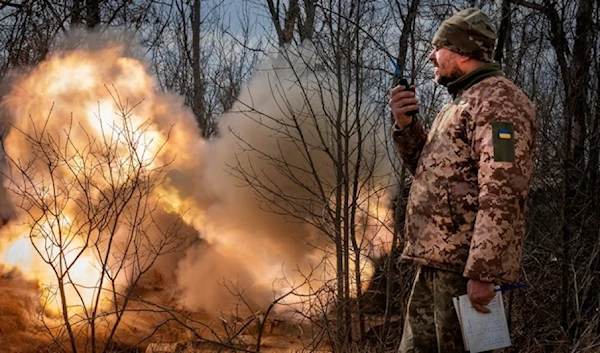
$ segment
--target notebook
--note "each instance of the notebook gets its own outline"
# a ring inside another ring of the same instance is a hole
[[[465,350],[471,353],[483,352],[489,350],[500,349],[511,345],[510,336],[504,306],[502,293],[498,291],[495,296],[486,307],[490,309],[491,313],[483,313],[479,312],[472,306],[467,294],[452,299],[458,316],[462,331]]]

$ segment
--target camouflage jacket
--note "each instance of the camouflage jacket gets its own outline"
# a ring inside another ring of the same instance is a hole
[[[456,93],[454,101],[444,106],[434,121],[427,135],[417,118],[406,128],[393,130],[393,138],[405,164],[414,176],[407,206],[405,228],[406,244],[402,258],[438,268],[462,273],[466,277],[500,284],[513,282],[518,279],[524,238],[526,201],[533,169],[533,158],[535,127],[535,108],[524,93],[498,71],[493,75],[472,73],[468,81],[463,83],[464,89]]]

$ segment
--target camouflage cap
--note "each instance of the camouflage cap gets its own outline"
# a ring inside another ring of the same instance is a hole
[[[478,8],[468,8],[458,12],[443,22],[433,38],[432,43],[439,47],[443,47],[463,55],[468,56],[486,62],[492,62],[495,43],[497,36],[494,28],[488,16]]]

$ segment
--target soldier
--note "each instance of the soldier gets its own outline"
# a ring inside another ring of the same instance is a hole
[[[453,100],[442,108],[427,134],[417,118],[407,113],[419,109],[414,88],[396,87],[392,90],[389,103],[394,117],[393,139],[403,161],[414,177],[407,206],[405,228],[406,245],[401,258],[418,264],[417,275],[412,289],[399,352],[464,352],[460,328],[451,297],[467,293],[474,307],[481,312],[490,312],[485,306],[495,296],[494,285],[514,283],[518,278],[523,244],[526,201],[532,175],[535,126],[535,112],[533,104],[518,87],[505,77],[499,65],[492,60],[496,34],[488,16],[478,9],[470,8],[459,12],[443,22],[432,40],[433,48],[429,58],[435,68],[435,82],[447,88]]]

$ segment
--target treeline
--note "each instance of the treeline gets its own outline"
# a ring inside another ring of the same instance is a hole
[[[91,44],[72,34],[78,31],[113,32],[136,43],[136,56],[143,57],[155,74],[161,89],[179,93],[194,113],[205,138],[218,137],[218,116],[232,107],[244,83],[252,79],[252,70],[265,56],[284,48],[310,42],[318,58],[310,70],[327,72],[339,81],[327,83],[345,106],[339,111],[365,112],[364,102],[375,108],[363,117],[388,129],[390,122],[386,96],[394,81],[393,60],[416,85],[421,104],[420,116],[427,125],[448,98],[443,88],[432,85],[432,71],[427,59],[431,47],[429,42],[441,21],[460,8],[478,5],[492,17],[500,33],[495,58],[508,76],[524,89],[537,107],[538,121],[536,168],[530,199],[522,278],[530,286],[510,295],[509,308],[514,352],[590,352],[600,350],[600,19],[600,0],[505,0],[453,1],[431,0],[232,0],[194,0],[148,1],[126,0],[0,1],[0,77],[7,83],[14,71],[28,70],[58,48]],[[338,278],[336,288],[335,350],[347,351],[368,332],[365,318],[373,309],[362,301],[352,301],[354,284],[368,279],[348,275],[360,254],[353,211],[360,202],[344,166],[360,160],[344,142],[343,115],[327,120],[333,131],[338,131],[336,169],[339,185],[345,185],[344,191],[331,197],[332,242],[336,250]],[[397,193],[392,252],[402,247],[403,193]],[[397,286],[387,283],[384,309],[388,330],[393,313],[391,301],[402,304],[408,290],[392,295]],[[395,171],[399,191],[407,189],[411,180],[400,165]],[[379,264],[384,273],[395,269],[392,261]],[[404,268],[394,280],[410,284]],[[359,142],[364,135],[358,128],[353,131]],[[381,140],[392,160],[395,152]],[[358,314],[359,326],[352,322]],[[358,297],[371,294],[358,291]]]

